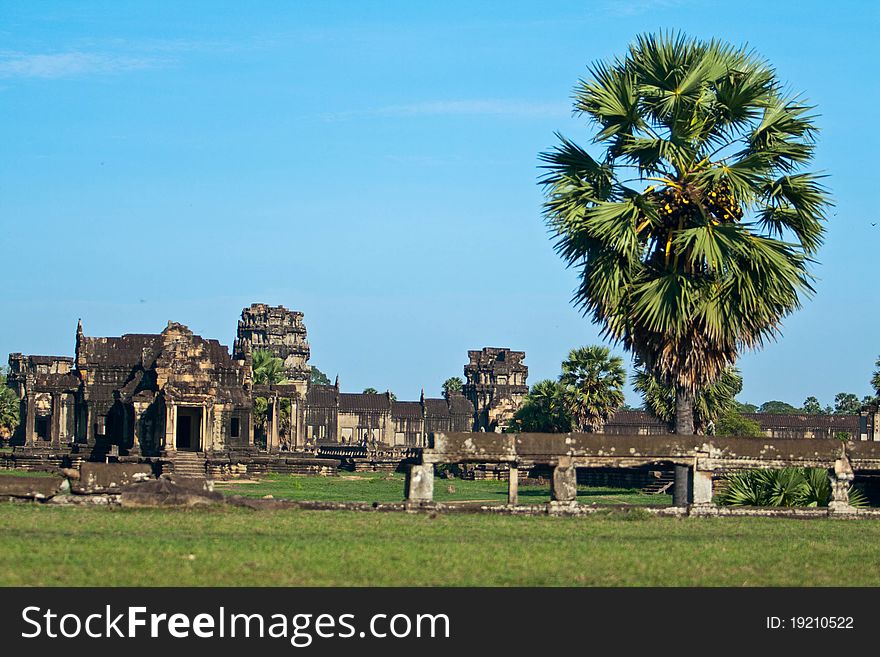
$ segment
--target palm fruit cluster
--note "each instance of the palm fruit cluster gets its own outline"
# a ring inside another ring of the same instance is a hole
[[[722,181],[706,192],[702,201],[703,206],[707,213],[713,215],[720,223],[733,223],[741,220],[743,216],[743,211],[727,184]]]
[[[676,223],[691,216],[695,218],[700,214],[697,204],[702,205],[704,213],[720,223],[731,223],[742,220],[743,212],[739,204],[726,183],[722,181],[702,194],[693,189],[683,189],[668,187],[656,192],[657,207],[659,216],[663,219],[669,219],[671,223]]]

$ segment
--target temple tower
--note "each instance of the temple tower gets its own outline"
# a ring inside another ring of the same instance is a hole
[[[526,353],[503,348],[486,347],[481,350],[472,350],[468,352],[469,362],[464,368],[466,382],[462,389],[462,394],[473,404],[475,411],[474,431],[499,431],[505,427],[519,408],[523,398],[528,393],[527,378],[529,368],[522,363]]]
[[[310,355],[310,347],[307,340],[306,328],[303,322],[303,313],[289,310],[283,306],[271,306],[260,303],[256,303],[243,310],[238,324],[237,335],[234,345],[235,358],[243,357],[244,351],[267,350],[283,361],[286,378],[304,393],[308,385],[311,370],[308,362]]]

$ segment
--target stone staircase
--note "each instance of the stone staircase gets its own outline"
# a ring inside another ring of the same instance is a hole
[[[649,494],[657,494],[670,493],[674,483],[674,470],[650,470],[651,481],[641,489],[641,492]]]
[[[173,465],[173,473],[179,476],[204,479],[206,476],[206,458],[204,453],[198,452],[182,451],[178,451],[169,459]]]

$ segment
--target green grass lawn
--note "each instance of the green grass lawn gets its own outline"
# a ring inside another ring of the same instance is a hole
[[[54,507],[36,504],[0,503],[0,552],[4,555],[0,572],[1,585],[452,585],[662,585],[858,585],[880,586],[880,523],[872,521],[804,520],[757,518],[659,518],[636,512],[579,517],[333,512],[287,510],[261,511],[222,507],[194,509],[127,509]]]
[[[396,473],[358,473],[350,475],[345,474],[335,477],[268,475],[262,478],[256,483],[215,483],[216,490],[226,493],[255,497],[270,495],[276,498],[300,500],[382,502],[398,502],[404,499],[404,475]],[[476,481],[435,478],[434,499],[439,502],[482,501],[492,503],[507,503],[507,481],[480,480]],[[579,487],[579,502],[583,504],[620,504],[668,506],[671,502],[671,495],[648,495],[634,489]],[[532,486],[520,485],[519,498],[521,504],[537,504],[549,502],[550,496],[548,484],[543,486]]]

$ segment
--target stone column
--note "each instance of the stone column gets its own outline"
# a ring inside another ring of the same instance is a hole
[[[204,452],[208,451],[212,445],[213,437],[211,429],[212,424],[209,420],[209,408],[207,404],[203,404],[202,408],[200,428],[199,443],[197,451]]]
[[[166,401],[165,435],[164,442],[164,450],[173,452],[176,451],[176,435],[177,413],[177,406],[172,402]]]
[[[406,485],[406,500],[409,502],[415,502],[424,503],[433,501],[434,475],[434,468],[433,464],[425,464],[423,465],[411,465],[407,474],[405,485]]]
[[[280,443],[279,432],[280,415],[279,410],[280,403],[278,397],[268,397],[269,406],[268,411],[268,423],[269,425],[267,433],[267,452],[278,452]]]
[[[49,428],[49,440],[51,448],[56,448],[60,447],[61,426],[62,421],[61,400],[59,393],[51,393],[51,418]]]
[[[31,447],[35,446],[36,438],[36,426],[35,428],[36,419],[35,396],[32,394],[28,394],[26,398],[25,436],[25,445]]]
[[[89,448],[94,448],[96,443],[95,428],[95,424],[94,419],[95,415],[93,405],[87,402],[86,401],[84,410],[85,428],[85,432],[86,442]]]
[[[514,505],[518,504],[518,464],[512,462],[509,466],[508,493],[508,505]]]
[[[576,503],[577,490],[576,473],[576,469],[571,463],[570,458],[560,457],[559,464],[555,466],[552,474],[551,497],[551,502],[569,503],[570,504]]]
[[[690,469],[687,465],[675,464],[674,469],[675,477],[673,489],[673,496],[672,505],[678,507],[686,507],[689,503],[691,499],[691,480]]]
[[[701,504],[704,505],[712,504],[713,490],[713,473],[710,471],[706,471],[695,469],[693,473],[693,489],[692,500],[695,505]]]

